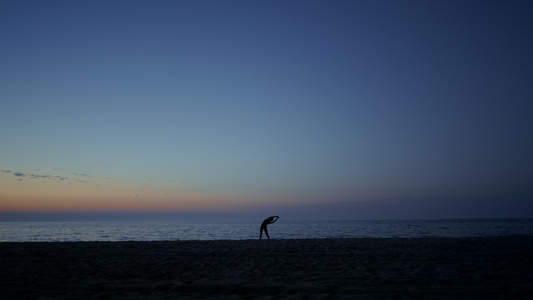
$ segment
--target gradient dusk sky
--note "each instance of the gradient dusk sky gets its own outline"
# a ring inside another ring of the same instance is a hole
[[[32,212],[96,212],[197,213],[278,215],[289,218],[334,219],[533,217],[533,1],[70,1],[15,1],[0,2],[0,216]]]

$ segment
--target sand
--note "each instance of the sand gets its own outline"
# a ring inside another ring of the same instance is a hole
[[[492,237],[486,238],[349,239],[254,240],[228,241],[111,242],[11,243],[0,243],[0,299],[271,299],[533,299],[533,237]]]

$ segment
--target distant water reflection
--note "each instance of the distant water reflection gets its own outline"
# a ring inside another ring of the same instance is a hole
[[[196,223],[178,222],[0,222],[0,242],[25,242],[36,241],[40,242],[59,241],[147,241],[180,240],[231,240],[258,239],[260,222],[211,223],[205,222]],[[482,220],[406,220],[384,221],[322,221],[314,222],[298,221],[288,222],[280,221],[269,226],[269,232],[272,239],[332,238],[361,238],[365,237],[380,238],[387,238],[400,237],[406,238],[429,237],[504,236],[515,235],[524,235],[533,236],[533,219],[486,219]]]

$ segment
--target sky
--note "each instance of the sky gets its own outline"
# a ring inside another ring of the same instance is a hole
[[[174,217],[200,215],[255,219],[277,214],[290,219],[397,219],[533,217],[533,1],[291,1],[1,1],[0,7],[0,221],[47,215],[124,214]]]

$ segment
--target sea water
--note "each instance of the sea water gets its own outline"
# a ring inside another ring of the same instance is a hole
[[[122,221],[120,222],[0,222],[0,242],[44,242],[67,241],[165,241],[188,240],[231,240],[258,239],[260,222],[132,222]],[[285,221],[281,220],[268,226],[270,237],[274,239],[338,238],[407,238],[430,237],[469,237],[522,235],[533,236],[533,219],[486,219],[464,220],[403,220],[359,221]]]

